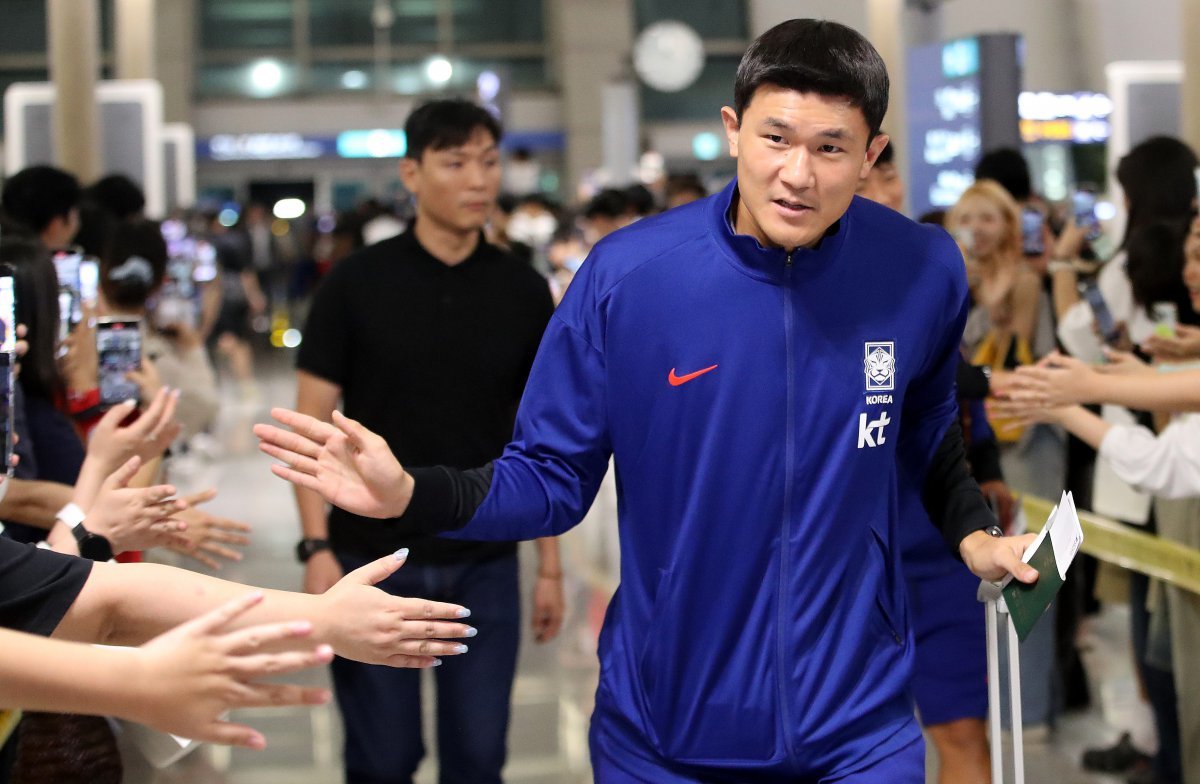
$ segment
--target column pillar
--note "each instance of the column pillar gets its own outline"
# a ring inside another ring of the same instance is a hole
[[[634,38],[634,18],[632,0],[558,0],[545,3],[555,79],[562,100],[563,124],[567,137],[565,184],[564,193],[571,199],[584,174],[604,164],[604,89],[607,84],[629,78],[628,65]]]
[[[1183,80],[1181,86],[1181,112],[1183,139],[1195,150],[1200,150],[1200,0],[1183,0],[1182,14],[1183,64]]]
[[[95,92],[99,61],[99,14],[97,0],[46,0],[50,78],[57,88],[53,116],[54,152],[57,165],[74,174],[84,183],[93,181],[99,177],[100,160],[98,114]]]
[[[156,41],[157,9],[155,0],[114,0],[115,22],[114,38],[116,79],[151,79],[156,77]]]

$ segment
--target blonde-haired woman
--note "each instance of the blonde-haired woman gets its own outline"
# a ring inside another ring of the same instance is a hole
[[[991,180],[980,180],[968,188],[947,215],[946,226],[965,249],[972,294],[977,306],[966,338],[968,354],[974,354],[990,334],[1008,348],[1015,362],[1000,356],[999,363],[1007,365],[1028,363],[1032,357],[1019,355],[1033,352],[1033,342],[1037,329],[1039,299],[1042,291],[1038,274],[1025,263],[1022,248],[1020,207],[1002,186]]]
[[[966,355],[972,364],[991,367],[994,383],[998,375],[1034,361],[1055,348],[1049,322],[1049,301],[1037,272],[1026,262],[1022,249],[1020,208],[1007,190],[993,180],[979,180],[966,190],[946,217],[946,226],[964,249],[974,306],[963,338]],[[1003,476],[1015,495],[1027,493],[1046,498],[1058,498],[1065,481],[1065,435],[1059,427],[1043,424],[1021,426],[1015,419],[989,418],[999,446]],[[1057,680],[1047,663],[1054,660],[1054,632],[1056,608],[1052,606],[1024,646],[1031,649],[1022,659],[1023,713],[1027,729],[1035,736],[1054,723]]]

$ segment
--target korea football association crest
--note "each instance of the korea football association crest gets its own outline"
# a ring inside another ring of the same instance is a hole
[[[864,359],[865,387],[867,392],[892,391],[895,387],[895,361],[894,342],[865,342]]]

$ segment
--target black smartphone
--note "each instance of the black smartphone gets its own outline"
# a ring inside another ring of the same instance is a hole
[[[3,441],[3,461],[4,473],[11,477],[13,473],[12,459],[14,454],[14,439],[15,427],[14,418],[15,410],[14,406],[15,370],[17,360],[15,352],[2,351],[0,355],[0,427],[3,431],[0,436]]]
[[[1034,257],[1043,255],[1045,251],[1044,230],[1044,223],[1045,219],[1042,212],[1033,207],[1025,206],[1022,211],[1021,221],[1022,227],[1022,246],[1024,255]]]
[[[16,301],[13,268],[7,264],[0,264],[0,337],[0,430],[0,438],[3,442],[3,460],[2,469],[8,476],[12,475],[12,457],[14,453],[14,376],[16,361]]]
[[[104,406],[111,406],[129,399],[139,400],[139,389],[136,383],[126,377],[127,373],[140,369],[142,354],[141,319],[115,319],[103,318],[97,320],[96,337],[99,372],[100,403]]]
[[[1101,336],[1105,343],[1111,345],[1117,342],[1120,334],[1113,317],[1096,283],[1092,281],[1082,285],[1082,294],[1092,310],[1094,321]]]
[[[99,263],[94,257],[85,256],[78,248],[54,252],[54,260],[60,295],[60,319],[67,320],[67,331],[83,319],[83,304],[95,305],[99,282]],[[65,336],[60,327],[60,339]],[[69,295],[69,307],[66,299]]]
[[[16,349],[16,300],[15,296],[14,269],[9,264],[0,264],[0,352],[13,353]]]
[[[1096,195],[1093,191],[1086,189],[1078,189],[1072,195],[1072,211],[1075,224],[1086,231],[1086,238],[1090,241],[1097,239],[1100,235],[1100,224],[1096,212]]]

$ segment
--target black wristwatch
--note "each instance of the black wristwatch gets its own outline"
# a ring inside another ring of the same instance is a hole
[[[296,554],[297,560],[303,563],[307,562],[312,556],[318,552],[329,549],[329,543],[327,539],[307,538],[301,540],[296,547]]]
[[[110,561],[113,557],[112,545],[106,537],[88,531],[84,525],[85,514],[81,508],[73,503],[69,503],[57,513],[56,518],[69,527],[77,542],[81,557],[95,561]]]
[[[1001,538],[1005,536],[1003,529],[998,525],[993,524],[981,530],[990,536],[998,538]]]

